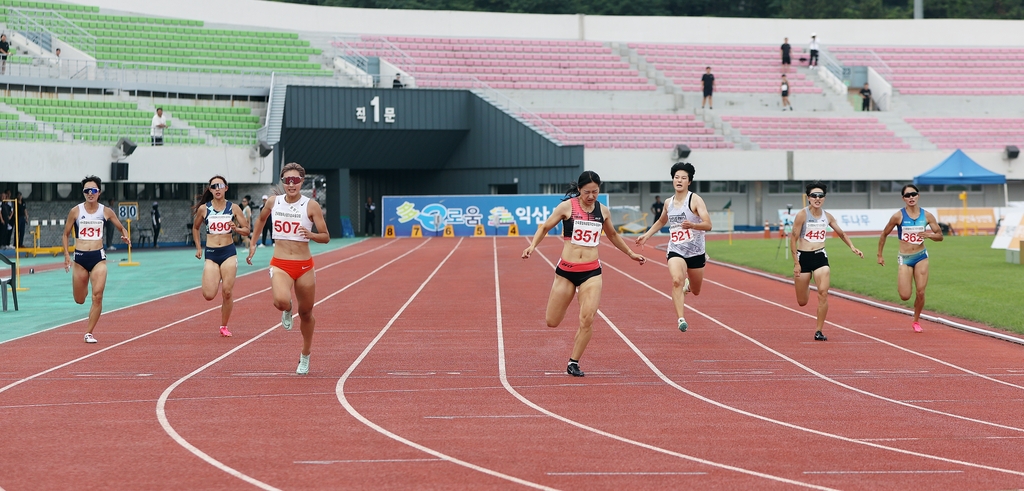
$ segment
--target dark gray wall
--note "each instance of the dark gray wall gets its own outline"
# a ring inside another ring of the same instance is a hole
[[[329,217],[349,216],[357,233],[365,228],[362,204],[371,196],[379,207],[383,194],[489,194],[493,184],[516,184],[519,193],[538,193],[542,184],[567,183],[574,180],[583,169],[583,146],[560,146],[469,91],[459,90],[395,90],[288,86],[281,142],[275,154],[284,155],[284,162],[299,162],[311,173],[322,173],[327,176],[329,197],[337,189],[348,190],[348,197],[330,197],[327,204]],[[327,218],[332,235],[340,235],[339,219]],[[374,121],[371,100],[379,96],[379,121]],[[394,123],[385,122],[385,108],[394,108]],[[357,107],[366,107],[366,122],[356,119]],[[379,232],[380,215],[378,211],[373,229]]]

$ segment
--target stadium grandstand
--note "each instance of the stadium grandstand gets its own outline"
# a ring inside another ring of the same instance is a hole
[[[668,168],[681,157],[697,166],[696,185],[712,210],[731,205],[737,227],[750,227],[777,220],[776,211],[801,200],[802,183],[815,179],[833,183],[830,207],[859,208],[899,207],[898,188],[961,148],[983,167],[1008,177],[1008,185],[935,185],[928,188],[930,205],[958,207],[964,190],[972,205],[995,206],[1024,199],[1024,176],[1012,148],[1024,146],[1024,49],[1007,44],[1016,37],[1016,24],[1002,21],[871,21],[620,17],[349,9],[246,0],[154,2],[115,0],[72,3],[0,0],[0,21],[12,47],[0,79],[0,152],[0,188],[21,191],[33,208],[33,216],[51,224],[64,215],[79,180],[88,173],[110,178],[112,161],[130,164],[128,177],[108,184],[105,199],[161,203],[165,220],[186,225],[192,200],[210,175],[222,174],[231,182],[231,199],[268,193],[283,162],[297,160],[318,173],[308,191],[324,201],[330,217],[351,217],[355,230],[364,230],[359,203],[394,193],[560,193],[564,182],[584,168],[600,173],[612,204],[646,210],[656,195],[670,195]],[[159,107],[167,120],[162,146],[151,146],[151,119]],[[701,78],[707,66],[715,76],[713,103],[702,109]],[[807,67],[807,41],[816,32],[823,45],[818,68]],[[167,243],[187,241],[185,226],[164,227]],[[794,49],[792,66],[781,65],[779,46],[787,36]],[[781,111],[780,78],[787,74],[792,111]],[[428,185],[395,171],[435,172]],[[53,243],[60,227],[43,227],[39,241]],[[869,111],[862,111],[860,90],[867,82],[871,90]],[[964,35],[949,37],[947,26]]]

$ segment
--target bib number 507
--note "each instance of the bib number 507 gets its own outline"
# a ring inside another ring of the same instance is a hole
[[[274,231],[276,232],[288,234],[299,234],[300,222],[274,221]]]

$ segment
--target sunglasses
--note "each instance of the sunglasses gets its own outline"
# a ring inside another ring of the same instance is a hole
[[[209,186],[211,190],[216,190],[223,189],[227,188],[227,185],[222,183],[214,183]]]
[[[288,176],[290,177],[286,177],[282,178],[282,182],[287,185],[294,185],[299,184],[303,181],[303,177]]]
[[[911,198],[919,196],[919,193],[917,192],[909,192],[905,194],[903,194],[904,199],[905,198]]]
[[[97,194],[101,191],[97,188],[84,188],[83,190],[83,194],[89,195],[90,194]]]
[[[825,196],[825,194],[824,193],[816,192],[814,193],[809,193],[808,196],[810,198],[824,198]]]

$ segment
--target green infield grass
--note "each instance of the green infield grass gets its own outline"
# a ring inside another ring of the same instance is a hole
[[[925,241],[929,252],[930,271],[925,310],[976,321],[994,327],[1024,334],[1024,266],[1006,263],[1004,250],[990,249],[993,236],[948,236],[941,242]],[[826,242],[831,270],[831,287],[913,308],[913,301],[901,301],[896,290],[898,242],[893,235],[887,240],[884,267],[877,264],[878,237],[853,237],[854,245],[865,253],[864,260],[857,257],[837,238],[830,237]],[[748,267],[792,278],[793,260],[786,258],[784,249],[777,252],[780,238],[752,239],[734,240],[731,245],[725,240],[707,241],[707,250],[711,259]]]

